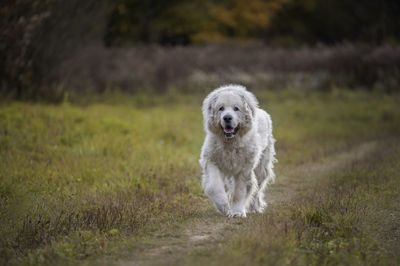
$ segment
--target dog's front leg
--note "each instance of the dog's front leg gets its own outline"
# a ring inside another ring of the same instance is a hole
[[[235,184],[233,198],[232,207],[228,213],[228,217],[232,218],[233,217],[246,217],[246,207],[251,199],[252,195],[254,193],[255,179],[255,175],[253,171],[249,172],[251,173],[239,175],[235,180]]]
[[[223,214],[227,214],[229,208],[229,204],[227,194],[224,186],[223,177],[220,171],[217,166],[211,163],[207,163],[207,164],[204,170],[202,184],[204,190],[207,195],[212,199],[217,210]]]

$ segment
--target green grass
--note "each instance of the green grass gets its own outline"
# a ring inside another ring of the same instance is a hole
[[[140,110],[131,105],[103,105],[99,104],[82,107],[73,106],[66,104],[59,106],[13,103],[3,106],[0,114],[1,124],[1,195],[2,253],[7,253],[1,258],[27,258],[26,255],[41,249],[54,246],[47,254],[57,257],[70,256],[80,259],[85,256],[94,255],[96,245],[100,246],[118,234],[138,234],[146,227],[150,227],[165,221],[170,222],[182,219],[192,214],[203,201],[198,181],[199,175],[196,156],[201,140],[201,121],[196,108],[176,105],[171,106],[167,109],[157,107]],[[196,131],[186,125],[186,120],[196,127]]]
[[[204,137],[200,108],[203,95],[188,95],[136,96],[112,95],[95,99],[57,105],[14,102],[0,104],[0,261],[9,264],[70,264],[93,261],[99,258],[117,257],[128,247],[134,249],[143,237],[154,231],[172,227],[207,211],[212,204],[204,197],[200,184],[199,152]],[[337,90],[327,93],[288,90],[284,91],[256,93],[262,106],[271,113],[274,123],[279,163],[278,172],[284,173],[284,169],[315,161],[368,140],[400,135],[399,95]],[[300,262],[320,262],[319,258],[325,258],[327,263],[342,260],[339,255],[330,260],[330,248],[348,247],[363,240],[361,235],[343,235],[343,242],[336,234],[320,240],[325,232],[317,225],[334,222],[339,229],[342,223],[358,224],[345,215],[335,213],[329,204],[342,204],[341,199],[335,198],[335,190],[329,187],[318,202],[311,197],[291,208],[282,207],[282,213],[289,213],[289,233],[294,237],[273,239],[272,243],[243,237],[226,246],[233,250],[240,249],[244,257],[250,256],[255,259],[261,250],[271,248],[277,257],[289,260],[303,251]],[[363,178],[372,182],[368,189],[381,188],[370,172],[366,173],[359,169],[348,172],[356,181]],[[265,229],[272,218],[268,215],[259,217],[262,227],[251,233],[258,235],[267,234],[271,229]],[[348,177],[340,175],[332,179],[332,184],[339,184]],[[363,190],[356,195],[369,195],[369,190]],[[255,261],[261,263],[268,257],[262,256]],[[216,262],[221,262],[218,254],[214,254]],[[304,230],[299,239],[297,232]],[[289,255],[282,257],[287,250]]]

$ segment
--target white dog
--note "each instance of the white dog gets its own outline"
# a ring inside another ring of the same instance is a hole
[[[273,163],[276,162],[274,144],[275,140],[272,134],[272,122],[268,113],[258,107],[258,103],[254,95],[241,86],[237,85],[228,85],[219,88],[210,93],[204,100],[202,110],[204,118],[204,126],[206,137],[201,151],[200,162],[203,171],[202,184],[204,191],[213,201],[218,210],[229,217],[246,217],[246,212],[263,212],[266,206],[264,198],[264,191],[267,184],[274,181]]]

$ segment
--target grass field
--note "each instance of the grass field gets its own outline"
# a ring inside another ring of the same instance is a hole
[[[239,219],[229,220],[215,212],[211,203],[203,194],[200,184],[199,152],[204,137],[200,108],[203,95],[139,95],[135,96],[113,95],[57,105],[19,102],[0,103],[0,259],[2,264],[139,264],[169,263],[188,264],[224,264],[243,265],[248,263],[277,265],[296,264],[400,264],[400,195],[400,95],[357,91],[337,90],[323,92],[284,90],[256,92],[262,107],[270,113],[274,122],[274,133],[277,140],[277,183],[270,188],[268,211],[263,215],[251,215],[247,220]],[[199,235],[196,241],[191,231]]]

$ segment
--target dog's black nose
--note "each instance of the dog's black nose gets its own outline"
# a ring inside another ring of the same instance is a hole
[[[223,120],[226,122],[231,122],[231,121],[233,117],[231,115],[227,114],[228,115],[223,116]]]

